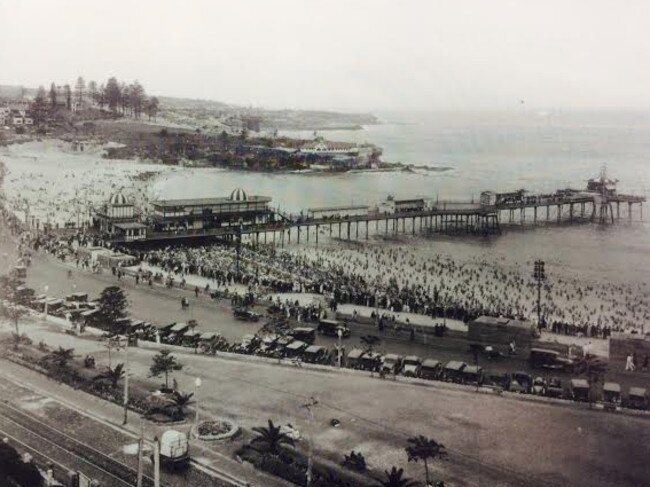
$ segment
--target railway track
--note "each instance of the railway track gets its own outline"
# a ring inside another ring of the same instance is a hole
[[[27,451],[35,458],[45,463],[53,463],[55,471],[64,475],[70,470],[79,471],[91,479],[99,481],[103,487],[114,486],[118,487],[135,486],[137,481],[137,473],[135,469],[97,450],[91,446],[74,438],[27,413],[5,402],[0,402],[0,433],[11,441],[17,443],[20,448]],[[154,486],[153,479],[147,475],[143,475],[143,486]],[[168,487],[165,483],[161,482],[161,486]]]

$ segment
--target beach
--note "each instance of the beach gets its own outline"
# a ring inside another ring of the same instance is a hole
[[[54,227],[64,228],[66,224],[89,224],[92,220],[92,208],[98,208],[107,202],[111,194],[120,191],[140,207],[150,200],[149,180],[153,175],[171,171],[169,167],[143,162],[101,159],[105,146],[98,144],[87,144],[82,152],[73,150],[71,143],[60,140],[42,140],[0,147],[0,159],[5,165],[8,171],[3,189],[11,209],[24,221],[26,214],[42,227],[48,222]]]

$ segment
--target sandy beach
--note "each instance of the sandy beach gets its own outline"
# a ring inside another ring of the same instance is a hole
[[[42,225],[48,222],[53,226],[64,227],[66,223],[82,224],[92,220],[92,208],[97,208],[108,200],[111,194],[120,191],[139,206],[150,200],[148,179],[151,175],[172,171],[169,167],[142,162],[123,160],[102,160],[104,145],[87,145],[82,152],[73,150],[71,143],[59,140],[44,140],[0,147],[0,159],[6,166],[8,173],[6,177],[4,190],[11,208],[23,220],[27,212]]]

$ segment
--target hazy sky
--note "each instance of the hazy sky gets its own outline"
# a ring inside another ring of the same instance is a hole
[[[650,0],[540,0],[536,1],[516,0],[181,0],[0,0],[0,84],[45,85],[75,81],[77,75],[103,82],[112,74],[126,81],[140,80],[150,93],[217,100],[257,106],[381,111],[407,109],[516,109],[522,99],[526,106],[541,108],[650,108]]]

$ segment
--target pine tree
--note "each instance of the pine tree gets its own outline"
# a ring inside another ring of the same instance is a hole
[[[57,98],[57,94],[56,87],[54,83],[51,83],[49,94],[51,108],[54,109],[56,108]]]

